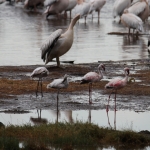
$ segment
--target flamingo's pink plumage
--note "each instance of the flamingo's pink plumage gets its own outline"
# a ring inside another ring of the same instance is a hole
[[[112,91],[109,96],[108,103],[107,108],[106,106],[106,110],[108,113],[108,109],[110,97],[114,89],[115,91],[115,112],[116,110],[116,96],[117,90],[124,87],[124,85],[125,87],[128,81],[129,72],[129,68],[125,67],[127,68],[124,68],[125,78],[122,79],[118,78],[113,79],[108,83],[105,85],[105,88],[108,89],[112,89]]]
[[[89,104],[93,103],[92,102],[91,93],[92,88],[92,84],[93,82],[97,82],[101,80],[103,77],[103,75],[101,71],[103,69],[105,72],[105,66],[102,64],[101,63],[98,67],[98,69],[99,73],[93,72],[89,72],[86,74],[85,74],[80,83],[81,84],[89,83]]]

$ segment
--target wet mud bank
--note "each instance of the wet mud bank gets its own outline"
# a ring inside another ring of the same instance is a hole
[[[104,89],[105,84],[111,79],[115,77],[124,77],[124,73],[123,71],[124,67],[130,67],[130,78],[135,79],[130,81],[126,87],[118,91],[117,100],[117,109],[121,109],[123,110],[127,109],[137,111],[137,112],[148,111],[150,110],[150,102],[149,98],[150,94],[150,78],[150,63],[149,59],[139,60],[115,61],[100,61],[96,63],[80,64],[70,64],[62,63],[61,68],[59,68],[54,65],[53,66],[49,65],[46,66],[50,73],[49,76],[43,79],[43,92],[44,96],[42,98],[40,93],[38,93],[38,97],[35,96],[35,92],[37,84],[37,81],[30,78],[30,74],[35,68],[39,67],[38,65],[32,66],[0,66],[0,106],[1,110],[7,112],[22,113],[32,109],[56,109],[57,103],[56,96],[57,98],[57,90],[53,89],[47,89],[46,86],[54,79],[63,77],[66,74],[70,75],[69,80],[69,88],[61,90],[59,97],[59,110],[74,110],[99,109],[104,109],[106,108],[108,96],[111,91]],[[104,79],[97,83],[94,83],[93,86],[92,96],[93,104],[89,105],[88,84],[80,85],[80,80],[87,72],[92,71],[97,71],[97,66],[101,63],[105,64],[106,70],[103,74],[104,74]],[[114,109],[114,95],[112,95],[110,102],[110,109]]]

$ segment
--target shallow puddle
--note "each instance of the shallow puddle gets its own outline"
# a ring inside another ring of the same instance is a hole
[[[29,113],[19,113],[21,114],[15,113],[0,113],[0,119],[3,124],[8,125],[20,125],[29,124],[34,125],[43,123],[54,122],[58,121],[59,122],[78,122],[76,121],[88,122],[96,124],[100,126],[101,127],[108,127],[115,128],[115,125],[117,130],[132,130],[137,131],[146,130],[150,130],[150,111],[138,112],[127,110],[118,110],[116,113],[116,126],[114,123],[114,115],[115,117],[114,111],[110,110],[108,113],[108,117],[105,109],[101,110],[92,110],[88,109],[90,110],[73,110],[75,111],[69,110],[59,110],[58,112],[55,110],[41,110],[41,114],[40,115],[40,110],[30,110]]]

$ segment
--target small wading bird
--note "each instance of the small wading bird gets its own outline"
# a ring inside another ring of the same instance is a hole
[[[40,82],[41,90],[41,95],[43,98],[42,85],[42,78],[48,76],[49,72],[45,67],[39,67],[37,68],[31,73],[31,77],[34,78],[39,78],[37,85],[36,93],[36,97],[38,96],[37,92],[38,93],[39,82]]]
[[[93,72],[89,72],[86,74],[84,76],[81,80],[80,84],[90,83],[89,84],[89,104],[92,104],[92,93],[91,95],[92,89],[92,84],[93,82],[97,82],[101,80],[103,77],[102,71],[100,70],[104,70],[105,72],[105,68],[104,64],[100,64],[98,67],[98,72],[100,73]]]
[[[74,34],[73,28],[77,21],[78,19],[79,21],[80,16],[79,14],[75,16],[72,20],[69,26],[67,31],[64,33],[62,33],[62,29],[59,29],[52,33],[44,44],[42,44],[41,49],[41,57],[45,63],[46,64],[51,61],[52,61],[53,58],[56,58],[58,68],[60,65],[59,57],[63,55],[67,52],[68,52],[72,45],[73,44]]]
[[[125,85],[126,87],[126,85],[128,81],[129,72],[129,68],[125,67],[127,68],[124,68],[125,78],[121,79],[119,78],[115,78],[110,81],[110,82],[105,85],[105,89],[112,89],[112,91],[109,96],[108,101],[108,105],[107,104],[106,109],[107,113],[109,110],[108,106],[109,107],[109,103],[110,97],[114,90],[115,92],[115,99],[114,97],[115,103],[115,112],[116,110],[116,98],[117,90],[123,88]]]
[[[104,5],[105,5],[106,1],[107,0],[90,0],[91,4],[91,6],[89,12],[89,13],[93,13],[93,10],[94,11],[98,12],[98,20],[99,22],[100,12],[101,10]],[[93,14],[92,15],[92,20],[93,18]]]
[[[58,109],[58,105],[59,97],[59,93],[60,89],[64,89],[68,87],[69,83],[67,77],[68,79],[68,75],[66,73],[63,79],[56,79],[54,80],[49,84],[47,86],[48,89],[51,88],[57,89],[57,111]]]
[[[130,34],[130,30],[132,27],[133,31],[133,35],[134,34],[134,30],[136,30],[138,32],[143,32],[144,31],[143,26],[143,21],[137,16],[131,13],[128,13],[128,10],[126,9],[121,17],[121,22],[125,27],[129,28],[128,36]]]

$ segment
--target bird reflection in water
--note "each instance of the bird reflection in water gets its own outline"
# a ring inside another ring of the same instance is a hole
[[[116,130],[116,111],[114,111],[114,130]],[[109,125],[112,130],[113,128],[110,122],[109,117],[108,111],[105,112],[107,113],[108,125]]]
[[[46,124],[47,124],[48,120],[47,122],[47,119],[41,117],[41,112],[42,110],[41,109],[37,109],[38,118],[37,116],[37,118],[33,117],[30,117],[30,119],[35,125]]]

